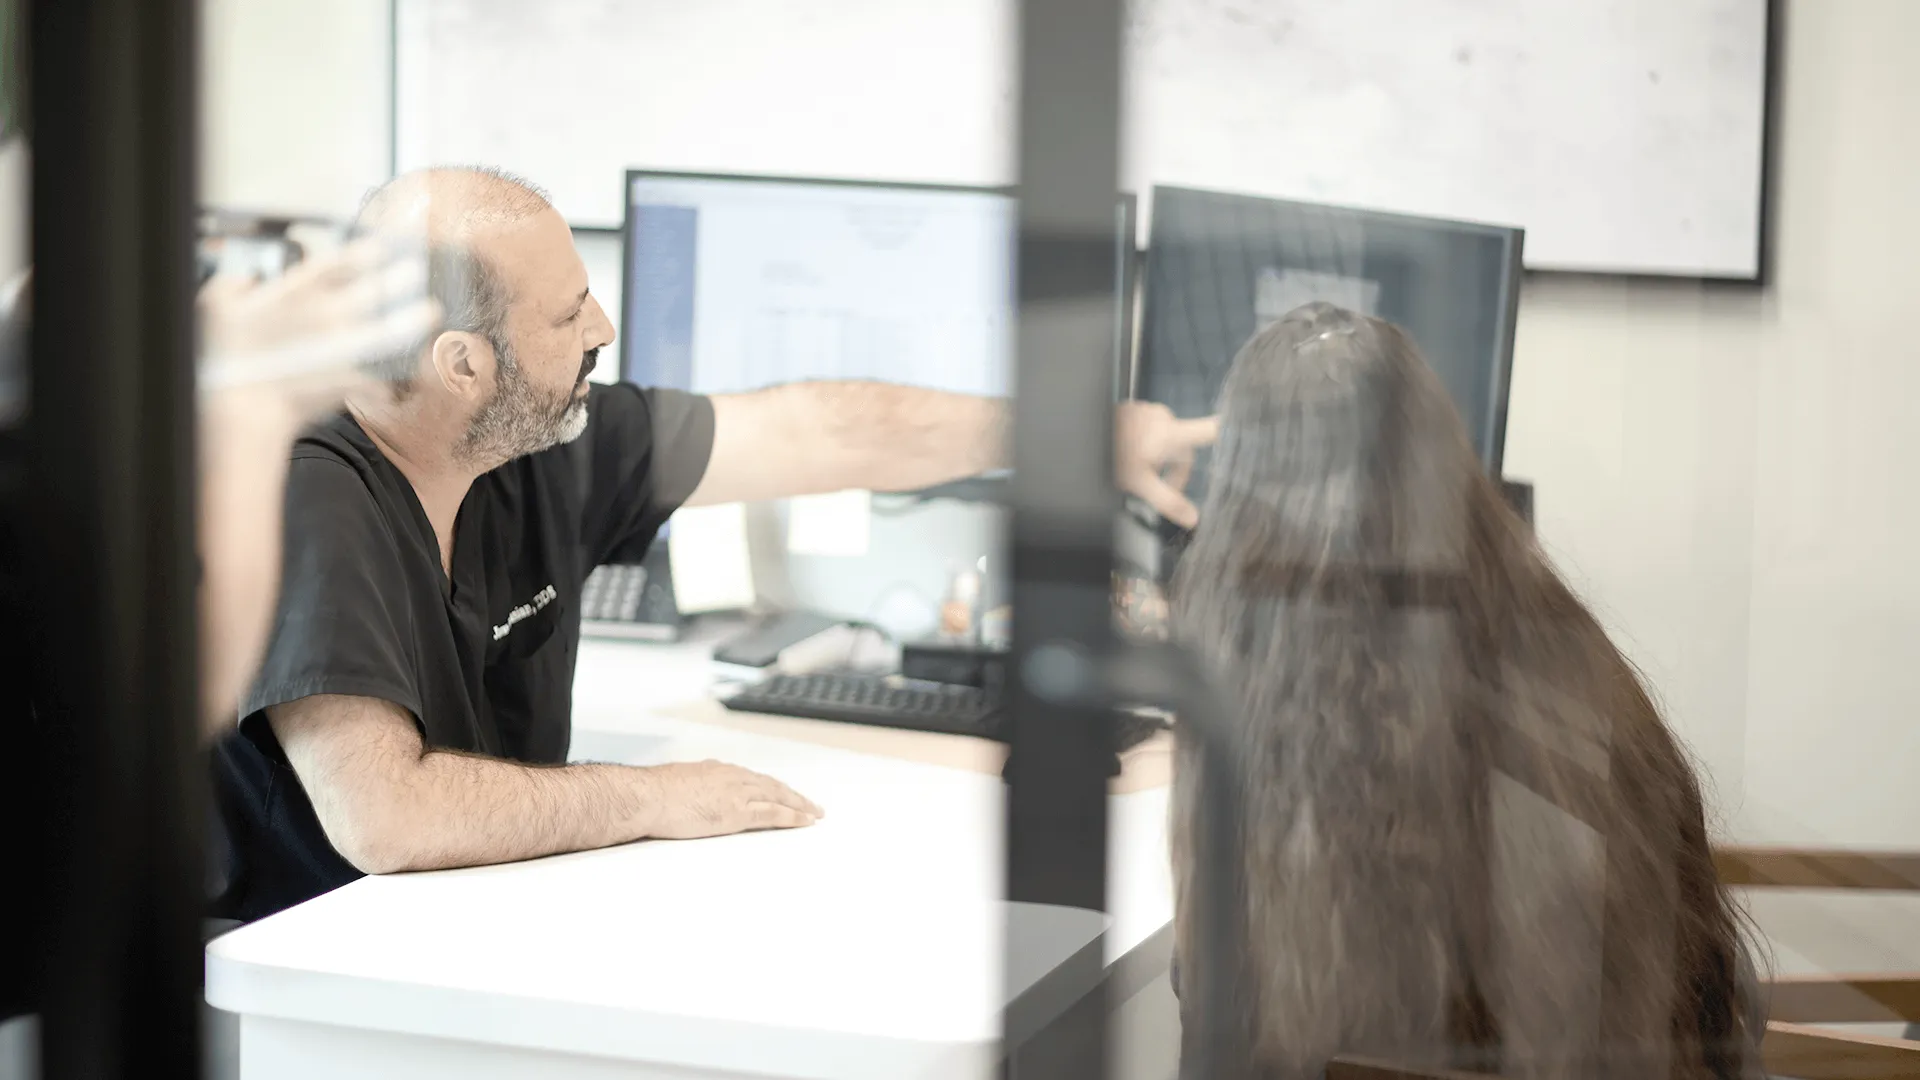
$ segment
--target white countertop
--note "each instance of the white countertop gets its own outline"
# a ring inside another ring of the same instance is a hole
[[[1002,785],[996,776],[662,718],[654,708],[705,694],[706,676],[696,648],[588,642],[576,678],[575,757],[638,763],[714,757],[775,775],[823,805],[827,817],[810,829],[689,842],[652,842],[497,867],[368,878],[218,939],[208,949],[207,998],[215,1006],[240,1013],[693,1067],[825,1077],[977,1076],[994,1049],[1005,1004]],[[1112,797],[1109,960],[1134,947],[1170,921],[1172,905],[1165,839],[1166,789]]]

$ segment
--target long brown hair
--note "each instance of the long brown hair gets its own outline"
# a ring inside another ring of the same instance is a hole
[[[1525,1078],[1757,1077],[1755,1022],[1739,913],[1716,880],[1696,773],[1635,671],[1556,573],[1486,475],[1443,388],[1400,328],[1324,304],[1307,305],[1261,332],[1237,356],[1221,397],[1222,430],[1201,518],[1173,581],[1173,632],[1198,653],[1240,711],[1243,920],[1234,930],[1247,1047],[1237,1075],[1317,1080],[1331,1054],[1358,1053]],[[1208,976],[1195,968],[1193,830],[1207,783],[1196,737],[1181,731],[1172,823],[1182,983]]]

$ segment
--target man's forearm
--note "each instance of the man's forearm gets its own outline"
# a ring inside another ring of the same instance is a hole
[[[645,768],[594,764],[542,767],[450,752],[430,752],[420,758],[411,775],[382,792],[374,811],[376,843],[353,860],[361,870],[373,873],[436,869],[515,861],[620,844],[648,836],[648,814],[659,802]]]
[[[976,475],[1005,466],[1010,459],[1008,428],[1010,413],[1007,401],[883,383],[854,381],[800,384],[786,389],[805,400],[804,413],[815,417],[829,453],[837,455],[833,487],[906,492]]]
[[[812,494],[855,488],[907,492],[1001,468],[1009,461],[1008,422],[1010,414],[1007,401],[875,382],[840,381],[800,383],[714,399],[716,422],[715,442],[707,473],[689,504],[698,505]]]
[[[683,839],[809,825],[821,815],[821,808],[771,777],[714,761],[636,767],[592,764],[543,767],[450,751],[427,751],[408,711],[383,699],[321,694],[267,709],[268,719],[330,842],[351,864],[367,874],[436,869],[506,862],[608,846],[642,838]]]
[[[705,473],[686,505],[699,506],[816,494],[854,488],[882,491],[914,491],[1010,465],[1010,401],[871,382],[803,382],[755,392],[714,397],[714,440]],[[1176,523],[1191,529],[1198,513],[1183,491],[1195,449],[1212,443],[1218,435],[1218,418],[1178,419],[1162,404],[1125,401],[1116,409],[1114,460],[1118,485]]]
[[[426,750],[409,714],[389,702],[367,698],[321,695],[269,709],[270,721],[332,844],[351,864],[368,873],[446,868],[517,860],[620,843],[646,835],[659,801],[646,769],[606,765],[540,767],[453,752]]]

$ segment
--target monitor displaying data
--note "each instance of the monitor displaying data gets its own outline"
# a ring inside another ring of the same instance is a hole
[[[1181,417],[1212,413],[1234,355],[1256,332],[1305,302],[1326,301],[1399,324],[1409,332],[1456,401],[1480,457],[1495,476],[1500,472],[1521,269],[1523,230],[1171,187],[1154,188],[1136,396],[1165,404]],[[1202,491],[1203,459],[1189,491]]]
[[[628,174],[622,377],[635,382],[711,394],[745,391],[804,380],[855,379],[884,381],[968,394],[999,396],[1011,393],[1014,330],[1016,206],[1010,194],[993,190],[648,173]]]

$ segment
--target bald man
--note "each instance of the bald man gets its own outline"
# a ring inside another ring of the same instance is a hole
[[[218,913],[253,920],[367,874],[487,864],[654,838],[688,838],[812,824],[822,809],[774,779],[714,761],[650,767],[566,763],[583,578],[613,553],[654,535],[675,508],[855,489],[913,490],[985,472],[1006,463],[1007,402],[875,383],[805,383],[716,398],[586,381],[614,331],[593,294],[566,223],[532,184],[488,169],[410,173],[374,193],[361,215],[366,227],[426,242],[433,290],[446,314],[445,327],[393,362],[389,386],[348,399],[347,410],[299,442],[289,469],[284,577],[275,630],[259,680],[241,706],[242,728],[218,748],[216,772],[234,854]],[[1214,429],[1141,404],[1119,416],[1122,482],[1187,525],[1194,510],[1160,474],[1183,466]]]

